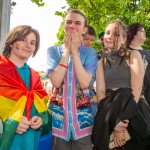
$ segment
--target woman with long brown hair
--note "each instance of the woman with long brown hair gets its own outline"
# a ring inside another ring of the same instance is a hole
[[[137,51],[131,51],[126,48],[127,34],[127,29],[125,24],[121,21],[117,19],[109,23],[106,27],[104,37],[104,44],[102,58],[98,64],[98,68],[96,74],[96,89],[97,97],[99,101],[99,105],[94,124],[92,135],[92,141],[94,146],[94,150],[107,150],[110,148],[130,150],[136,149],[137,150],[145,150],[146,147],[139,146],[143,142],[142,140],[146,141],[148,136],[150,135],[150,129],[138,109],[137,105],[139,101],[141,96],[144,72],[144,67],[140,53]],[[143,123],[140,129],[138,125],[141,119]],[[112,140],[110,146],[110,134]],[[141,128],[142,128],[144,132],[141,132]]]

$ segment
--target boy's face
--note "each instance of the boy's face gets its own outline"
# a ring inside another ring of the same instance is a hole
[[[90,47],[92,44],[94,39],[94,35],[86,34],[82,39],[82,43],[85,47],[86,46]]]
[[[85,34],[87,30],[87,28],[85,26],[85,21],[84,17],[79,14],[73,13],[71,13],[67,15],[65,19],[65,25],[64,23],[65,32],[69,31],[70,30],[74,31],[74,30],[78,32],[80,36],[81,35],[82,37],[82,34]]]
[[[17,41],[12,45],[11,50],[10,57],[13,57],[20,60],[24,60],[23,61],[28,59],[34,52],[36,48],[36,37],[34,33],[32,31],[31,33],[26,36],[27,37],[22,38]]]

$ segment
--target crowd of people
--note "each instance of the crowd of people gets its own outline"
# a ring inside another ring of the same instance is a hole
[[[68,12],[64,19],[64,37],[63,44],[59,46],[52,46],[47,49],[47,75],[52,86],[51,89],[45,89],[37,72],[32,69],[27,63],[29,57],[34,57],[38,51],[40,43],[40,36],[38,31],[30,26],[26,25],[21,25],[16,27],[9,32],[5,42],[2,55],[0,57],[0,114],[4,127],[3,133],[0,139],[0,150],[40,150],[39,145],[41,137],[52,134],[52,141],[47,139],[49,143],[52,142],[52,147],[43,148],[46,150],[52,149],[55,150],[106,150],[110,149],[117,150],[150,150],[150,85],[149,74],[150,52],[142,47],[146,39],[146,32],[143,24],[139,23],[134,23],[126,26],[125,23],[118,19],[109,22],[104,30],[98,34],[98,41],[101,49],[97,51],[91,46],[96,36],[94,28],[90,26],[83,12],[75,9]]]

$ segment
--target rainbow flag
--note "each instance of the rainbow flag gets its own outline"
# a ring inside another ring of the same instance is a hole
[[[30,69],[31,77],[30,82],[31,80],[30,89],[30,90],[27,89],[24,83],[18,73],[14,64],[4,57],[0,55],[0,117],[1,117],[4,124],[4,132],[2,137],[0,140],[0,149],[3,150],[9,150],[10,147],[12,142],[15,135],[16,129],[22,117],[25,110],[26,110],[26,116],[29,120],[30,118],[30,112],[32,104],[33,102],[35,106],[41,117],[43,121],[43,124],[41,130],[41,136],[42,136],[49,133],[52,129],[52,116],[50,111],[47,106],[49,99],[48,95],[43,87],[41,82],[40,77],[37,72],[36,72],[32,69]]]

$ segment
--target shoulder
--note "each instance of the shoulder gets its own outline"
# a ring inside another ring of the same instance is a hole
[[[135,50],[134,50],[130,52],[130,58],[141,58],[141,55],[139,51]]]
[[[133,65],[137,65],[140,66],[138,65],[142,66],[139,64],[143,64],[142,57],[139,51],[135,50],[134,50],[130,52],[130,57],[129,62],[130,60],[130,66]]]
[[[88,53],[92,53],[96,55],[97,57],[97,53],[95,49],[90,47],[87,47],[87,49]]]
[[[79,51],[80,50],[81,53],[93,54],[91,53],[96,54],[96,50],[93,48],[82,45],[81,44]]]
[[[47,50],[48,52],[59,51],[61,51],[59,52],[63,51],[63,45],[59,45],[61,46],[50,46]]]
[[[62,45],[58,46],[49,46],[48,49],[56,49]]]
[[[31,73],[32,78],[33,77],[36,77],[40,78],[40,74],[32,68],[29,68]]]
[[[64,49],[62,44],[61,46],[52,46],[47,49],[47,56],[51,58],[61,57],[60,56],[62,52],[63,54]]]
[[[2,55],[0,55],[0,64],[4,63],[8,63],[8,59],[6,58]]]

